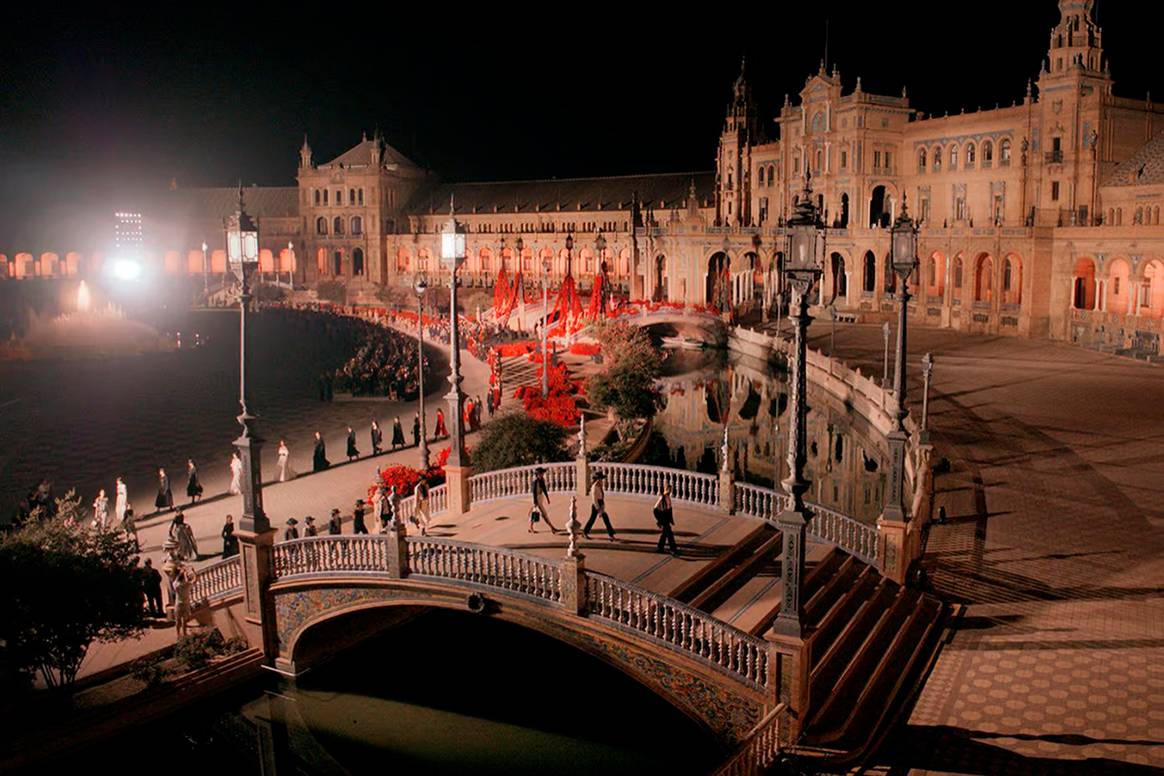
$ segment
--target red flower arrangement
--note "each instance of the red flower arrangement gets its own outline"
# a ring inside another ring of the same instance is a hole
[[[570,346],[569,351],[571,354],[583,356],[591,356],[598,355],[601,351],[601,345],[598,343],[576,343]]]
[[[533,340],[510,343],[497,346],[496,350],[501,357],[515,357],[525,355],[535,350],[537,344]]]

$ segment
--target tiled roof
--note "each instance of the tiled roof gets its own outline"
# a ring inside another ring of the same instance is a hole
[[[1141,147],[1131,158],[1117,166],[1102,185],[1107,186],[1137,186],[1164,183],[1164,132],[1161,132]]]
[[[238,187],[219,188],[192,188],[167,191],[158,204],[165,210],[176,216],[180,215],[188,218],[220,220],[234,213],[237,209],[238,197]],[[252,186],[243,188],[245,208],[252,217],[295,217],[299,216],[298,203],[298,187],[266,187]]]
[[[318,166],[322,167],[341,166],[348,167],[366,167],[371,165],[372,152],[378,140],[365,138],[361,142],[329,162]],[[414,163],[393,147],[385,143],[381,143],[381,162],[389,164],[394,164],[399,166],[416,167]]]
[[[447,183],[420,192],[411,202],[408,209],[412,214],[447,213],[451,194],[459,214],[555,212],[559,210],[569,212],[597,212],[629,209],[632,197],[636,192],[641,202],[660,210],[685,207],[692,181],[701,206],[711,202],[714,195],[715,174],[711,171],[630,176],[491,182]]]

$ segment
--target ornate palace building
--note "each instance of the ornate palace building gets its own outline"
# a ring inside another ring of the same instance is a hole
[[[755,103],[744,67],[733,87],[712,172],[518,182],[450,183],[417,166],[376,135],[326,163],[317,163],[306,140],[300,150],[297,187],[249,189],[246,202],[261,224],[265,271],[293,274],[297,285],[342,280],[351,299],[372,299],[378,286],[408,283],[416,271],[438,272],[438,231],[448,216],[450,198],[469,233],[465,283],[488,286],[502,267],[535,283],[546,264],[555,282],[571,270],[585,287],[601,266],[629,297],[741,305],[767,304],[781,289],[783,226],[812,174],[812,195],[827,215],[827,259],[818,301],[848,319],[879,320],[893,308],[894,276],[888,268],[889,226],[903,206],[921,220],[921,265],[912,285],[914,318],[929,324],[980,332],[1071,339],[1102,347],[1157,353],[1164,316],[1164,107],[1116,95],[1091,0],[1059,0],[1060,22],[1050,33],[1047,56],[1020,104],[956,115],[928,116],[911,107],[907,95],[873,95],[822,64],[796,97],[786,97],[773,123]],[[167,272],[222,272],[221,224],[236,199],[231,189],[176,189],[144,211],[146,235]],[[53,254],[0,257],[11,275],[63,273],[84,259]]]

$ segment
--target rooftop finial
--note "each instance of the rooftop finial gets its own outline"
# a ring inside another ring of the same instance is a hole
[[[451,192],[450,195],[450,216],[455,216],[455,205],[454,200],[455,194]]]

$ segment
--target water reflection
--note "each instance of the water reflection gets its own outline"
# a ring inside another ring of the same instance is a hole
[[[707,473],[718,472],[722,464],[721,451],[725,422],[728,430],[729,462],[737,480],[770,487],[788,475],[786,456],[789,413],[787,374],[756,360],[715,351],[669,351],[663,382],[666,406],[655,419],[654,428],[665,441],[665,450],[656,447],[654,462]],[[888,453],[885,438],[860,415],[851,411],[829,393],[810,383],[808,389],[807,445],[807,474],[812,486],[806,498],[872,524],[880,514]]]

